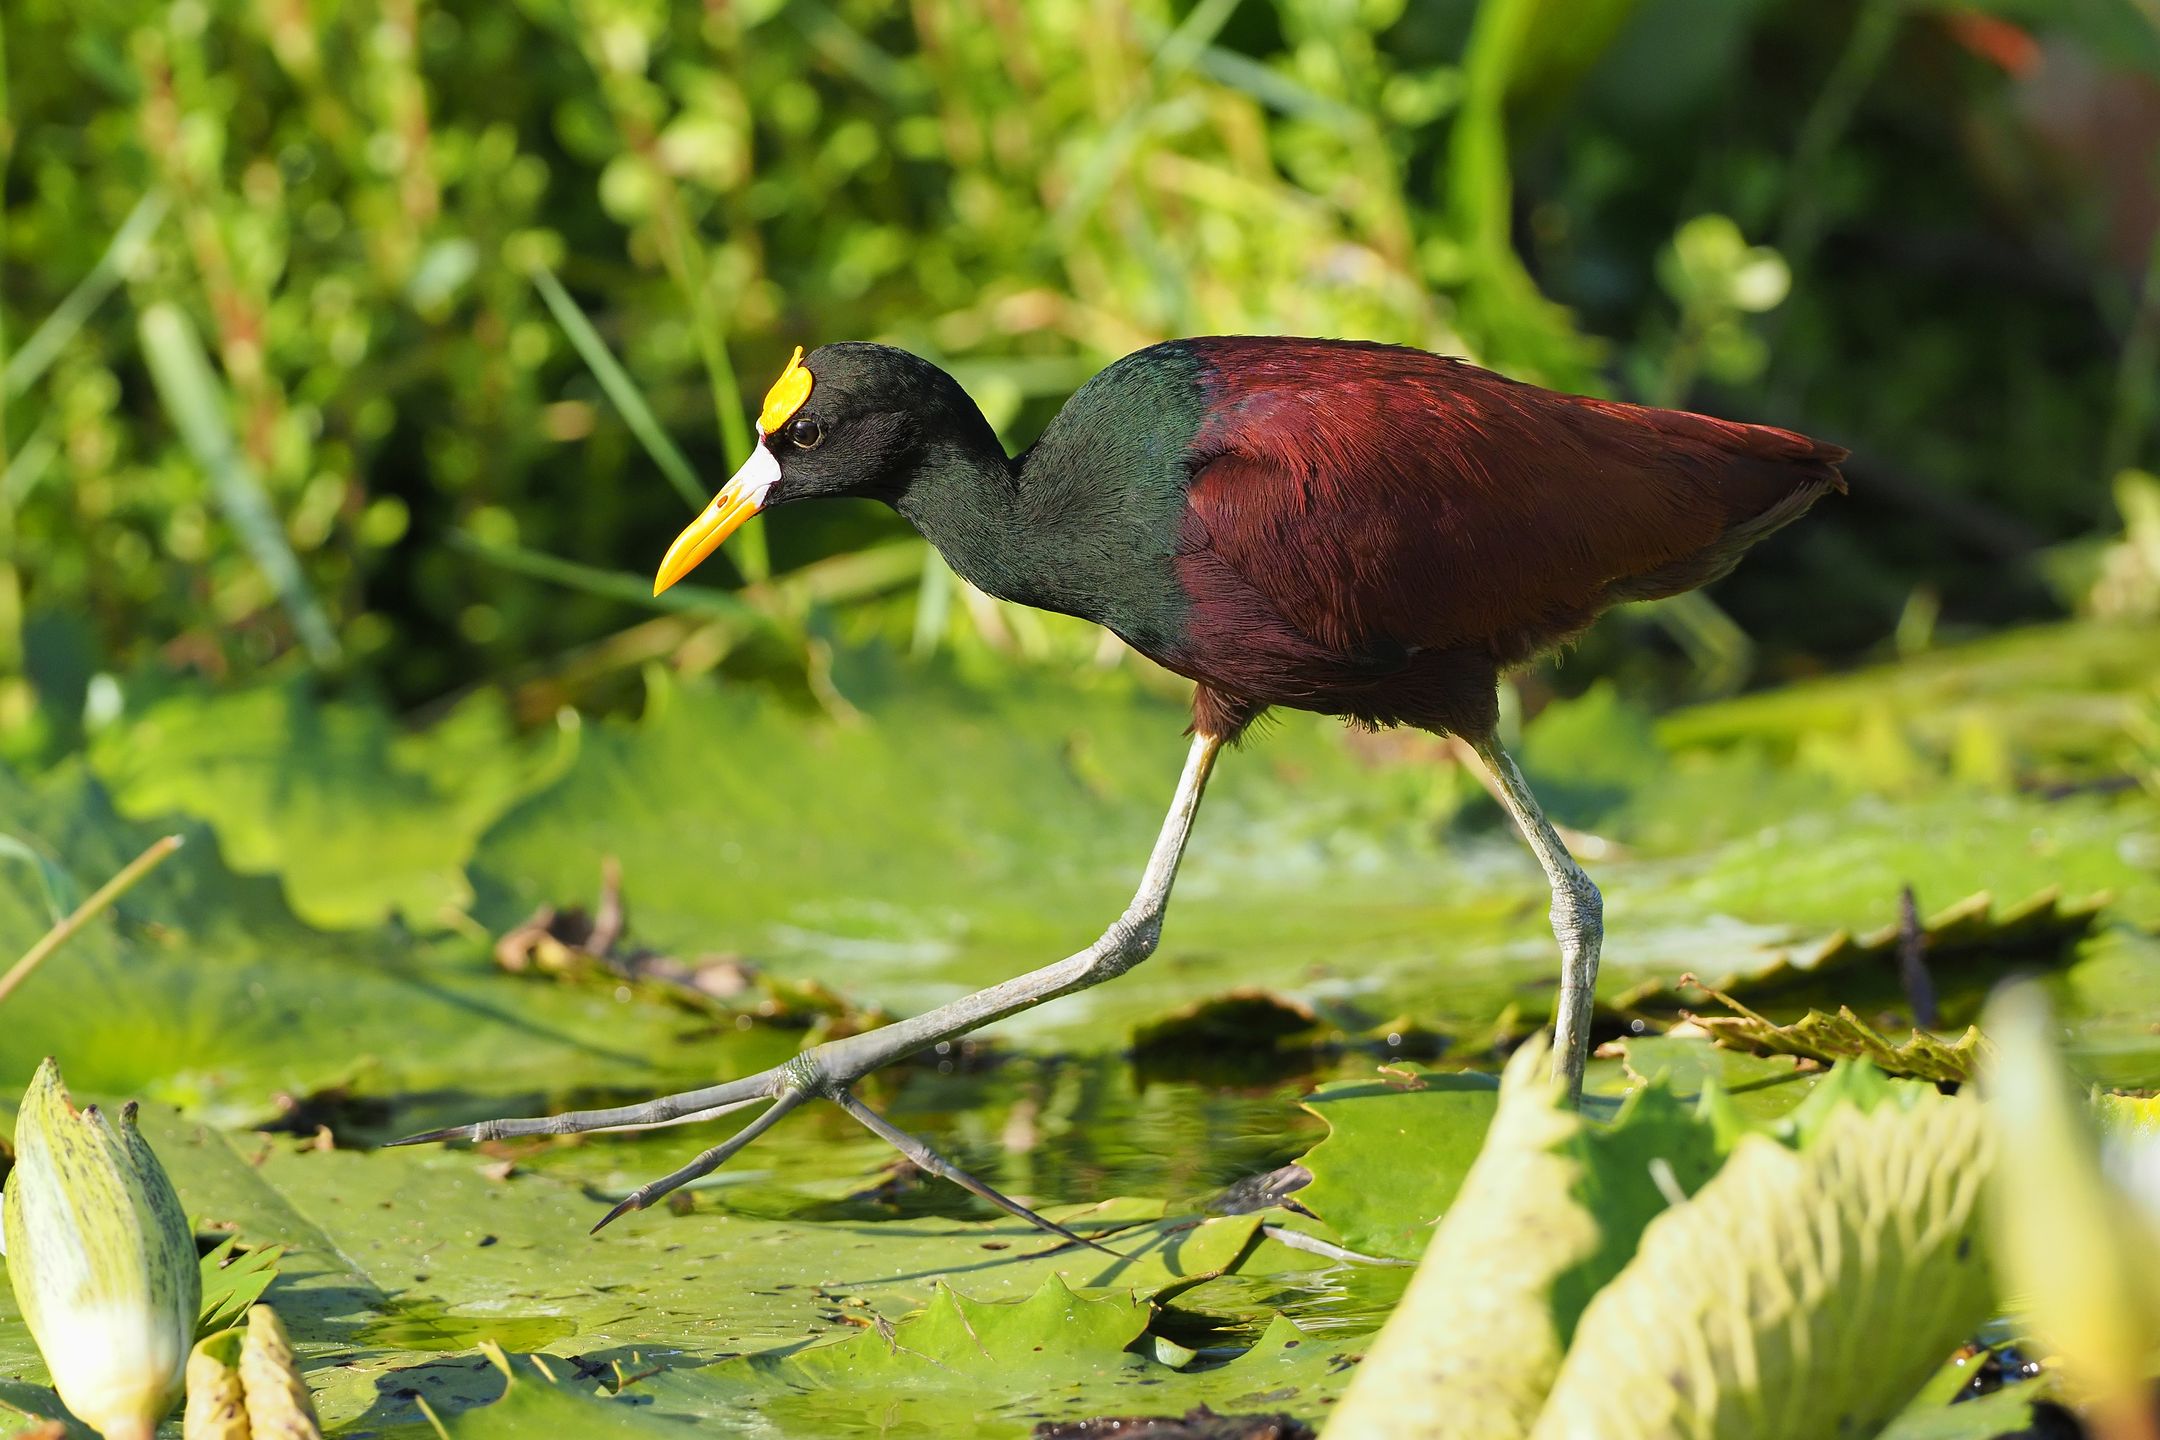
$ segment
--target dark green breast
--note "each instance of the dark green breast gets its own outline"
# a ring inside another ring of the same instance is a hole
[[[1144,653],[1159,657],[1176,652],[1191,604],[1176,580],[1173,559],[1185,509],[1190,455],[1205,412],[1199,363],[1182,342],[1168,342],[1127,355],[1090,379],[1058,413],[1035,445],[1013,462],[1013,482],[986,508],[982,483],[943,485],[926,476],[902,507],[961,575],[987,594],[1101,623]]]

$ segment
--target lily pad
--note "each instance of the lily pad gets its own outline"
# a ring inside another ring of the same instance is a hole
[[[2065,1430],[2046,1428],[2064,1425],[2065,1411],[2053,1397],[2054,1387],[2038,1381],[2007,1386],[1986,1396],[1954,1403],[1939,1401],[1911,1405],[1880,1432],[1876,1440],[2034,1440],[2052,1433],[2072,1433]],[[2040,1406],[2052,1413],[2043,1417]]]
[[[69,1440],[97,1440],[95,1433],[75,1419],[49,1388],[0,1378],[0,1440],[21,1436],[44,1440],[56,1434],[63,1435]]]
[[[1842,929],[1806,945],[1767,949],[1750,958],[1745,968],[1714,974],[1640,980],[1611,998],[1616,1008],[1648,1008],[1700,1002],[1714,991],[1755,998],[1784,995],[1807,985],[1822,985],[1865,971],[1878,976],[1891,974],[1902,931],[1893,921],[1857,935]],[[2103,892],[2065,901],[2060,886],[2050,885],[1999,911],[1990,891],[1974,893],[1925,919],[1921,932],[1931,966],[1953,961],[1950,971],[1937,969],[1937,981],[1955,978],[1954,965],[1980,956],[2015,957],[2044,952],[2067,953],[2071,945],[2090,929],[2113,896]]]
[[[416,942],[390,934],[325,933],[299,922],[274,881],[232,875],[212,838],[197,829],[182,849],[33,973],[9,999],[0,1032],[0,1076],[26,1077],[45,1054],[65,1055],[71,1077],[86,1091],[161,1098],[234,1118],[268,1116],[280,1094],[297,1096],[337,1085],[360,1092],[459,1086],[494,1092],[608,1082],[653,1084],[657,1072],[648,1056],[668,1053],[681,1012],[543,986],[511,1002],[474,948],[456,941]],[[109,876],[160,832],[114,816],[99,783],[71,764],[26,785],[0,770],[0,805],[79,876]],[[15,866],[0,872],[0,953],[17,954],[47,929],[43,902],[31,877]]]
[[[1659,739],[1673,749],[1768,744],[1793,757],[1812,739],[1855,736],[1887,716],[1945,758],[1955,749],[1960,732],[1976,724],[1993,729],[2019,750],[2106,771],[2123,752],[2126,721],[2160,663],[2160,637],[2150,625],[2081,623],[2035,626],[1840,676],[1676,712],[1657,723]]]
[[[439,737],[287,690],[227,710],[197,698],[151,704],[148,719],[249,732],[231,794],[136,763],[121,718],[95,755],[136,815],[187,815],[188,848],[50,961],[0,1015],[0,1082],[57,1048],[88,1091],[159,1096],[151,1130],[194,1217],[255,1247],[288,1246],[267,1296],[287,1317],[333,1428],[426,1435],[423,1399],[455,1434],[702,1425],[804,1440],[905,1433],[1023,1436],[1039,1420],[1221,1409],[1322,1418],[1410,1275],[1284,1244],[1277,1236],[1411,1257],[1433,1236],[1463,1285],[1434,1329],[1487,1348],[1460,1380],[1461,1416],[1475,1419],[1531,1365],[1549,1381],[1593,1294],[1628,1263],[1646,1223],[1700,1188],[1735,1138],[1763,1127],[1803,1154],[1852,1078],[1674,1035],[1627,1011],[1568,1135],[1501,1145],[1520,1183],[1482,1185],[1467,1153],[1501,1104],[1479,1079],[1431,1074],[1343,1080],[1391,1039],[1480,1055],[1537,1025],[1557,971],[1542,876],[1514,836],[1420,736],[1346,737],[1333,723],[1292,716],[1225,763],[1209,796],[1158,955],[1131,974],[865,1082],[863,1097],[986,1178],[1120,1253],[1065,1246],[910,1173],[841,1113],[811,1106],[676,1203],[582,1237],[610,1203],[722,1137],[725,1124],[422,1153],[351,1148],[426,1125],[621,1101],[762,1069],[802,1043],[755,1006],[702,1003],[681,988],[739,972],[776,1000],[818,984],[903,1014],[1080,948],[1125,904],[1176,772],[1186,714],[1123,675],[969,684],[842,665],[835,680],[867,720],[846,724],[745,687],[661,680],[637,721],[595,721],[519,748],[482,708]],[[2150,1084],[2160,830],[2148,800],[2110,790],[2026,789],[1959,769],[1958,739],[1905,700],[1886,726],[1851,711],[1817,743],[1803,725],[1685,735],[1606,691],[1534,719],[1522,754],[1558,820],[1598,823],[1621,846],[1588,862],[1608,895],[1608,999],[1639,981],[1777,970],[1782,1001],[1873,1016],[1864,986],[1895,981],[1884,928],[1824,944],[1798,938],[1889,916],[1897,890],[2036,896],[2010,912],[1972,900],[1934,919],[1946,996],[1996,950],[2071,952],[2072,1024],[2113,1084]],[[938,1310],[942,1287],[1001,1317],[1052,1291],[1150,1316],[1130,1344],[1085,1347],[1004,1391],[893,1374],[838,1386],[759,1373],[835,1346],[879,1340]],[[32,779],[0,773],[8,829],[51,868],[0,859],[0,953],[27,945],[52,919],[51,876],[83,892],[158,832],[116,813],[97,774],[68,761]],[[2011,706],[2009,777],[2106,777],[2111,752],[2095,699],[2105,666],[2024,706],[2015,686],[1968,672],[1971,712]],[[498,971],[485,936],[589,896],[606,857],[619,856],[636,947],[689,968],[656,974],[562,921],[525,927],[524,976]],[[1272,1068],[1233,1087],[1166,1081],[1109,1053],[1162,1016],[1177,1049],[1265,1034]],[[1213,1216],[1197,1198],[1305,1153],[1315,1179],[1280,1208]],[[27,1337],[0,1296],[0,1411],[49,1399]],[[289,722],[336,774],[285,778],[250,757]],[[226,773],[222,737],[157,735],[162,765]],[[2045,675],[2043,645],[1979,660]],[[521,1353],[506,1379],[475,1347],[487,1340]],[[345,806],[382,807],[317,847]],[[2087,895],[2120,896],[2099,926]],[[557,958],[578,985],[537,978]]]
[[[708,1208],[636,1214],[595,1238],[581,1233],[600,1207],[574,1170],[507,1170],[485,1154],[461,1150],[325,1151],[287,1136],[234,1135],[146,1105],[143,1124],[191,1216],[251,1243],[285,1245],[268,1298],[285,1318],[326,1426],[420,1424],[419,1400],[445,1417],[499,1398],[503,1377],[472,1354],[483,1341],[535,1355],[559,1376],[622,1362],[626,1372],[700,1366],[732,1355],[793,1353],[807,1343],[903,1323],[954,1287],[983,1305],[1063,1292],[1084,1303],[1106,1302],[1144,1327],[1154,1300],[1223,1275],[1263,1241],[1267,1212],[1233,1216],[1166,1215],[1162,1201],[1124,1200],[1053,1210],[1054,1217],[1120,1253],[1114,1256],[1060,1242],[1016,1221],[901,1220],[872,1223],[760,1220]],[[43,1372],[7,1296],[0,1293],[0,1379],[33,1385]],[[1128,1360],[1101,1368],[1087,1347],[1042,1359],[1114,1405]],[[777,1399],[793,1392],[761,1381],[757,1393]],[[830,1437],[845,1431],[810,1426],[792,1433]]]
[[[785,1433],[822,1437],[855,1434],[967,1435],[985,1440],[1017,1440],[1044,1422],[1069,1422],[1106,1414],[1179,1413],[1203,1404],[1225,1414],[1292,1407],[1315,1415],[1336,1400],[1361,1356],[1359,1341],[1313,1333],[1277,1317],[1251,1347],[1232,1358],[1211,1355],[1166,1365],[1145,1335],[1147,1308],[1109,1299],[1085,1300],[1053,1284],[1023,1301],[983,1305],[953,1293],[920,1316],[831,1345],[787,1355],[750,1357],[702,1369],[670,1369],[641,1386],[656,1411],[717,1421],[740,1416],[747,1405]],[[865,1415],[864,1395],[878,1396],[870,1416]]]
[[[419,738],[399,735],[381,710],[361,704],[317,701],[300,685],[218,693],[179,692],[102,734],[90,757],[121,812],[133,818],[188,817],[209,824],[235,871],[278,878],[295,913],[310,924],[331,929],[370,927],[393,915],[420,929],[437,929],[472,903],[464,869],[482,832],[533,776],[537,761],[529,748],[514,739],[503,706],[485,696],[468,701]]]
[[[847,1340],[782,1355],[746,1357],[716,1368],[705,1377],[715,1386],[772,1383],[799,1390],[914,1389],[1005,1391],[1017,1386],[1039,1394],[1076,1381],[1075,1371],[1125,1367],[1125,1352],[1147,1328],[1152,1307],[1128,1295],[1082,1299],[1054,1274],[1033,1294],[1017,1301],[973,1301],[940,1281],[928,1308],[895,1324],[871,1324]]]
[[[1433,1225],[1453,1202],[1483,1142],[1500,1100],[1495,1078],[1473,1072],[1416,1074],[1404,1072],[1369,1082],[1349,1081],[1324,1086],[1307,1099],[1306,1107],[1328,1122],[1331,1132],[1300,1161],[1314,1178],[1296,1198],[1331,1226],[1349,1248],[1366,1253],[1412,1259],[1423,1253]]]
[[[991,695],[922,680],[860,695],[868,722],[851,726],[793,712],[758,693],[660,681],[639,721],[589,724],[561,778],[518,803],[482,840],[473,865],[479,919],[504,930],[544,905],[587,893],[604,857],[618,857],[641,943],[675,955],[734,954],[774,975],[847,980],[851,994],[894,1013],[912,1013],[1086,947],[1127,905],[1175,780],[1188,714],[1111,678],[1088,692],[1016,679]],[[1310,972],[1316,955],[1355,975],[1413,974],[1429,984],[1436,945],[1469,949],[1516,898],[1448,884],[1428,818],[1434,773],[1430,764],[1371,764],[1328,721],[1295,716],[1219,768],[1155,959],[1118,980],[1002,1022],[1000,1036],[1068,1048],[1120,1048],[1137,1025],[1210,993]],[[1521,977],[1512,970],[1464,993],[1504,1002]]]
[[[1803,1073],[1786,1061],[1717,1048],[1704,1036],[1683,1030],[1676,1033],[1631,1035],[1608,1043],[1595,1053],[1585,1088],[1617,1101],[1642,1084],[1661,1083],[1683,1098],[1695,1099],[1715,1084],[1728,1095],[1776,1094],[1779,1098],[1778,1111],[1790,1108],[1805,1090]],[[1617,1060],[1618,1072],[1603,1072],[1599,1060]]]
[[[455,1440],[528,1440],[535,1436],[573,1436],[604,1440],[652,1440],[656,1437],[687,1437],[699,1432],[688,1423],[658,1415],[638,1398],[609,1397],[589,1380],[579,1383],[559,1374],[545,1361],[529,1355],[513,1359],[496,1348],[489,1356],[504,1379],[503,1392],[496,1401],[470,1409],[452,1410],[440,1428]]]

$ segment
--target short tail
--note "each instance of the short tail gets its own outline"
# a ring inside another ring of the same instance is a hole
[[[1713,542],[1656,570],[1614,581],[1606,590],[1608,603],[1666,598],[1720,579],[1731,571],[1750,547],[1805,514],[1824,494],[1848,492],[1841,466],[1850,451],[1791,431],[1672,411],[1645,411],[1661,426],[1697,443],[1711,458],[1710,488],[1723,506],[1725,524]]]

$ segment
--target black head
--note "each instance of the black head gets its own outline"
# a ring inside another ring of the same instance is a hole
[[[703,514],[679,536],[663,562],[655,586],[656,595],[690,571],[751,515],[779,504],[817,497],[869,497],[897,504],[921,474],[965,458],[1004,454],[994,432],[958,383],[938,367],[903,350],[867,342],[842,342],[819,347],[804,359],[799,352],[767,396],[759,422],[757,448]]]
[[[819,347],[802,363],[812,382],[808,397],[769,440],[782,470],[768,504],[825,495],[865,496],[892,501],[904,494],[915,472],[950,447],[974,450],[998,444],[994,433],[966,392],[945,371],[907,351],[870,342],[842,342]]]

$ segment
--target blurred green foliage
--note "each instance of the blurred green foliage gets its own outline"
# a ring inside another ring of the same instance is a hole
[[[522,0],[514,6],[398,0],[11,0],[5,18],[4,422],[0,452],[0,748],[24,755],[70,744],[97,674],[233,677],[312,665],[414,705],[496,678],[523,684],[526,714],[598,695],[652,658],[798,675],[831,704],[821,658],[837,638],[1084,660],[1098,637],[968,595],[879,510],[812,506],[733,544],[708,586],[774,578],[734,606],[712,589],[650,616],[638,590],[682,516],[680,490],[717,484],[746,445],[746,408],[795,342],[884,337],[947,363],[1016,448],[1101,363],[1164,335],[1259,330],[1364,336],[1457,352],[1538,381],[1794,425],[1853,446],[1854,496],[1765,550],[1708,609],[1669,622],[1681,645],[1592,637],[1566,688],[1618,667],[1720,662],[1753,641],[1788,667],[1902,638],[2057,609],[2043,548],[2114,529],[2115,471],[2154,459],[2160,37],[2133,0],[1848,0],[918,0],[903,9],[861,0]]]

